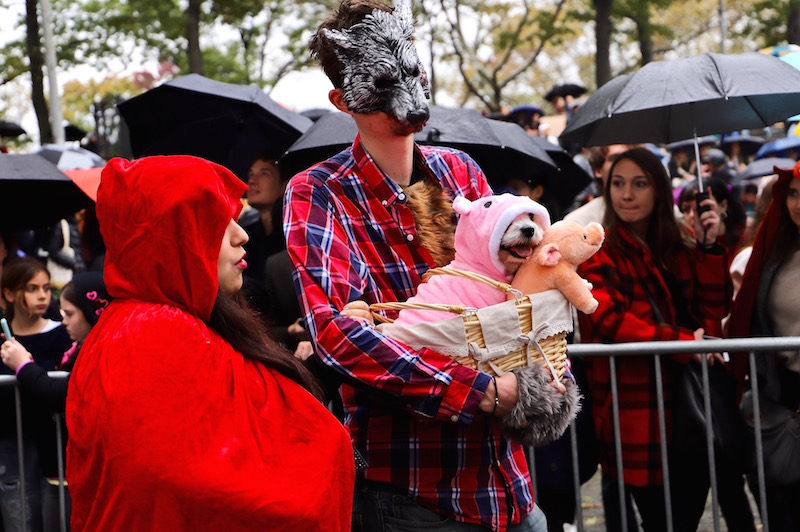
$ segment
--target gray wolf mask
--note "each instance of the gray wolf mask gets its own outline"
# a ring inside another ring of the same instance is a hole
[[[343,65],[342,76],[342,86],[343,98],[350,111],[361,114],[383,112],[393,117],[401,124],[412,129],[421,128],[429,117],[429,109],[426,101],[430,96],[427,78],[413,42],[413,21],[409,6],[400,5],[391,13],[375,9],[360,22],[342,31],[324,29],[324,34],[331,44],[337,57]]]

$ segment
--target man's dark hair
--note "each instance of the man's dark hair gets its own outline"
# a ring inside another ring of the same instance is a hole
[[[343,82],[341,74],[343,66],[336,55],[323,30],[340,30],[347,29],[360,22],[376,9],[388,12],[392,12],[392,7],[385,2],[378,0],[343,0],[339,7],[326,18],[319,27],[310,42],[309,47],[312,59],[318,61],[326,74],[336,88],[341,88]]]

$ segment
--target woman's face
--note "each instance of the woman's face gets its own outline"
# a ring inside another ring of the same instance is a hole
[[[222,240],[218,262],[218,281],[220,290],[227,295],[231,296],[238,292],[241,288],[243,282],[242,278],[242,274],[247,265],[245,261],[245,254],[243,246],[249,239],[247,233],[232,219],[228,225]]]
[[[798,228],[800,231],[800,179],[794,177],[790,182],[786,203],[788,211],[792,221]]]
[[[631,226],[640,235],[645,235],[655,204],[655,190],[650,179],[638,165],[628,159],[623,159],[616,164],[610,177],[609,190],[612,207],[617,217]]]
[[[60,299],[61,313],[63,317],[63,323],[71,339],[76,342],[84,340],[93,326],[87,320],[82,311],[62,296]]]

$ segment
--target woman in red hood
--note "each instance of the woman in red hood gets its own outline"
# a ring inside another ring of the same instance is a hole
[[[109,293],[114,299],[88,337],[71,376],[66,412],[69,434],[67,474],[72,501],[72,530],[349,530],[354,476],[352,447],[346,431],[318,400],[318,388],[303,365],[266,336],[238,295],[246,265],[242,248],[248,235],[236,224],[246,186],[225,168],[193,156],[147,157],[133,162],[113,158],[103,171],[97,202],[98,221],[107,247],[104,278]]]

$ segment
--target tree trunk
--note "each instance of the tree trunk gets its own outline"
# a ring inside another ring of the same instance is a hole
[[[45,97],[43,67],[44,61],[41,46],[41,41],[37,11],[38,0],[26,0],[26,46],[29,60],[32,88],[32,102],[38,121],[41,144],[53,142],[53,136],[49,118],[49,111]]]
[[[199,40],[200,28],[200,17],[202,0],[189,0],[188,5],[186,10],[187,22],[186,39],[187,37],[187,51],[190,73],[204,74],[203,61]]]
[[[611,34],[612,30],[611,13],[613,0],[594,0],[595,12],[596,52],[596,58],[595,62],[596,70],[596,83],[598,88],[603,85],[611,79],[610,50]]]
[[[790,9],[787,24],[787,42],[790,44],[800,44],[800,0],[792,0],[790,4]]]
[[[641,56],[641,60],[640,65],[645,65],[653,60],[652,25],[645,5],[645,10],[637,15],[634,20],[637,26],[637,33]]]

